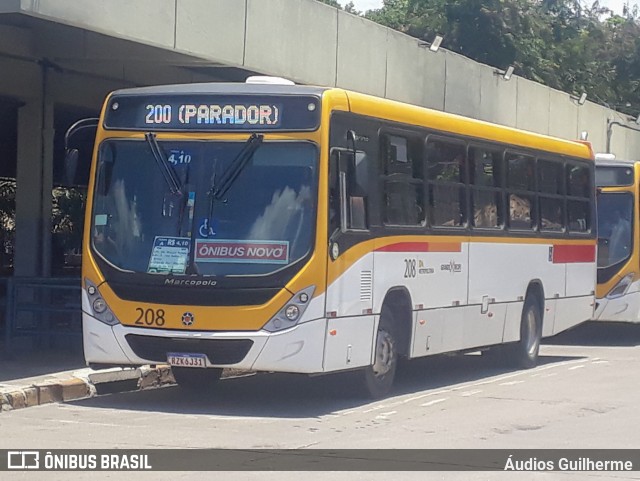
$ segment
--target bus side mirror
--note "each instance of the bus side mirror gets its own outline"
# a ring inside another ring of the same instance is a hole
[[[79,162],[83,162],[83,166],[90,164],[90,152],[92,151],[98,124],[98,118],[89,118],[79,120],[70,126],[65,133],[64,142],[65,151],[64,170],[64,180],[68,186],[74,185],[78,175]],[[83,152],[83,158],[79,153]],[[73,149],[70,145],[74,145]]]
[[[341,151],[339,152],[338,163],[339,176],[345,176],[346,181],[347,190],[351,196],[356,189],[357,185],[356,180],[356,158],[352,152]]]
[[[79,153],[78,149],[68,149],[65,156],[64,167],[64,176],[66,185],[70,186],[74,185],[77,173]]]
[[[338,168],[340,173],[344,173],[348,175],[353,169],[355,162],[354,155],[350,152],[340,151],[336,154],[338,154]]]

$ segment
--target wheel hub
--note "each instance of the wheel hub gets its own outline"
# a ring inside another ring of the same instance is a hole
[[[527,313],[526,326],[527,326],[525,344],[527,353],[529,357],[533,357],[538,348],[539,342],[538,336],[536,335],[537,331],[537,326],[535,313],[531,310]]]
[[[375,361],[372,368],[373,372],[376,377],[383,377],[392,369],[395,356],[393,340],[389,334],[386,331],[382,330],[378,332],[375,356]]]

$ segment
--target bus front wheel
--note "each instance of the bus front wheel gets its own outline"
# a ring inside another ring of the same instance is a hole
[[[538,357],[542,334],[542,318],[539,304],[535,296],[529,295],[526,299],[523,309],[520,330],[520,341],[512,346],[512,358],[515,364],[519,367],[528,369],[537,366]]]
[[[221,376],[223,369],[213,368],[202,369],[198,368],[178,367],[172,367],[172,372],[175,380],[179,387],[190,392],[211,392]]]
[[[382,397],[389,393],[393,384],[398,360],[398,346],[393,329],[395,325],[391,311],[387,308],[383,308],[377,332],[373,365],[366,367],[363,371],[365,393],[371,398],[377,399]]]

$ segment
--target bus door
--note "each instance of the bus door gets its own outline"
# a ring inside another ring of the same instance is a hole
[[[373,295],[374,259],[369,240],[367,180],[368,156],[364,151],[352,148],[333,148],[330,155],[329,204],[328,220],[329,224],[329,240],[328,273],[326,297],[327,326],[325,347],[324,368],[327,371],[360,367],[370,365],[372,360],[375,326]],[[355,145],[356,140],[352,138],[349,143]]]

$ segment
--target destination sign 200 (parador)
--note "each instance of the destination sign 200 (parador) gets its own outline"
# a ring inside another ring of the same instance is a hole
[[[319,126],[320,114],[320,99],[314,96],[222,95],[208,95],[204,94],[188,95],[156,95],[150,96],[114,95],[110,100],[105,113],[104,127],[110,129],[157,131],[161,130],[212,131],[270,131],[274,130],[303,131],[315,130]]]

